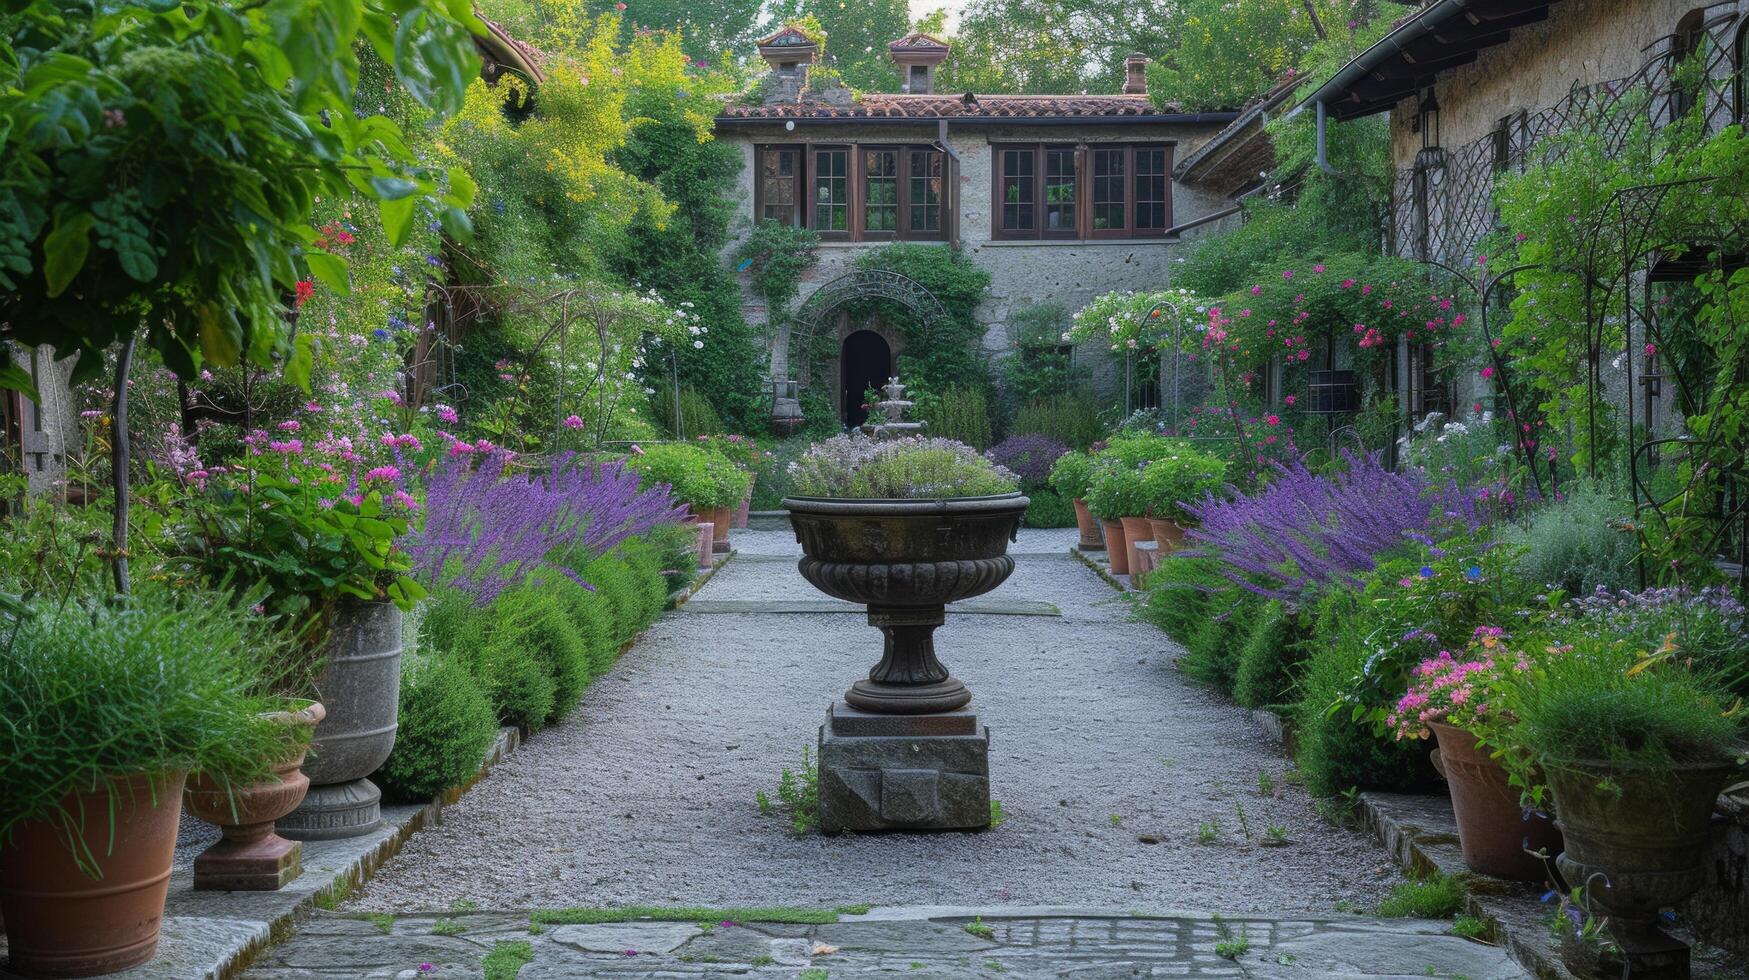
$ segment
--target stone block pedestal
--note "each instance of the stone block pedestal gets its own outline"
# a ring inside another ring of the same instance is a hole
[[[275,834],[270,833],[256,840],[245,842],[222,841],[196,857],[194,864],[194,890],[236,890],[275,891],[299,876],[302,870],[301,861],[302,843],[288,840]]]
[[[861,711],[840,700],[829,709],[826,723],[821,728],[818,754],[820,827],[823,833],[855,832],[983,829],[991,824],[988,757],[989,735],[970,710],[913,715],[879,714]]]

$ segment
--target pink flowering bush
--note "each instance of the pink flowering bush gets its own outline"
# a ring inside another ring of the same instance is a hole
[[[1429,722],[1441,722],[1480,736],[1498,730],[1502,716],[1503,686],[1516,674],[1528,672],[1532,666],[1525,655],[1508,650],[1503,629],[1493,626],[1477,626],[1469,649],[1458,656],[1445,649],[1413,668],[1410,686],[1387,716],[1386,723],[1397,740],[1430,738]]]

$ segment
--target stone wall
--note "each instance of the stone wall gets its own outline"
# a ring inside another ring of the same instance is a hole
[[[1553,5],[1545,22],[1513,31],[1509,42],[1481,51],[1474,63],[1442,74],[1434,88],[1440,107],[1440,143],[1447,148],[1461,147],[1489,136],[1501,118],[1522,110],[1531,112],[1560,103],[1576,84],[1587,85],[1631,76],[1664,51],[1679,22],[1690,10],[1703,9],[1705,22],[1722,37],[1727,33],[1724,18],[1736,19],[1748,5],[1738,0],[1708,5],[1689,0],[1564,0]],[[1419,96],[1410,96],[1398,104],[1391,113],[1392,159],[1397,170],[1411,167],[1422,140],[1414,130]]]
[[[992,274],[991,294],[976,314],[985,327],[983,349],[993,357],[1009,349],[1007,318],[1012,311],[1035,303],[1058,302],[1072,313],[1098,295],[1115,290],[1160,288],[1170,284],[1173,262],[1186,241],[1230,227],[1236,218],[1195,228],[1182,239],[1133,239],[1086,241],[999,241],[992,238],[992,142],[1022,140],[1061,142],[1176,142],[1174,160],[1183,158],[1220,129],[1216,125],[1156,127],[1090,125],[1084,128],[992,127],[949,131],[950,147],[959,156],[958,239],[970,258]],[[725,255],[733,252],[753,226],[755,144],[803,141],[806,134],[784,131],[778,123],[767,130],[740,129],[719,134],[719,138],[737,145],[745,163],[735,189],[736,216]],[[814,130],[814,142],[930,143],[938,136],[934,127],[871,125]],[[796,304],[803,302],[815,289],[850,270],[859,254],[885,243],[828,242],[820,243],[817,264],[805,275]],[[1223,196],[1174,181],[1172,222],[1182,224],[1230,206]],[[1097,392],[1105,395],[1121,388],[1121,364],[1114,363],[1102,346],[1088,345],[1076,354],[1077,365],[1091,374]],[[744,309],[751,324],[768,323],[764,298],[753,293],[743,276]],[[787,336],[770,336],[773,376],[787,374]]]

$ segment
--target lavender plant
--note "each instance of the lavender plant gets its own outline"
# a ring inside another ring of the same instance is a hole
[[[822,441],[789,467],[796,492],[808,496],[899,499],[918,499],[999,494],[1015,491],[1019,482],[1015,474],[990,462],[966,444],[947,439],[915,437],[878,441],[854,432]]]
[[[430,587],[441,585],[468,593],[477,607],[489,604],[497,595],[546,567],[550,556],[562,548],[569,555],[599,556],[633,535],[645,534],[657,525],[682,519],[664,483],[639,489],[639,476],[619,461],[587,462],[567,453],[542,474],[506,474],[507,455],[492,452],[475,469],[466,458],[453,458],[436,470],[428,483],[425,526],[408,543],[415,578]]]
[[[1070,450],[1066,445],[1044,435],[1028,434],[1010,437],[989,450],[986,455],[993,463],[1014,473],[1024,488],[1031,489],[1043,487],[1049,480],[1054,462]]]
[[[1408,536],[1449,523],[1472,524],[1473,514],[1447,505],[1448,494],[1429,485],[1426,475],[1416,472],[1394,472],[1382,466],[1378,454],[1344,453],[1347,470],[1330,476],[1312,474],[1299,459],[1276,465],[1276,478],[1256,492],[1224,499],[1210,495],[1198,504],[1186,504],[1182,509],[1201,524],[1186,536],[1198,546],[1192,553],[1220,558],[1226,578],[1259,596],[1292,602],[1327,584],[1361,585],[1361,574],[1374,568],[1380,556],[1405,544]]]

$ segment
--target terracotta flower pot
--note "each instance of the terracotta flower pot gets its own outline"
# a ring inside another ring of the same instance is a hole
[[[268,717],[293,729],[300,729],[287,756],[271,768],[272,777],[246,786],[231,786],[196,773],[184,791],[184,805],[192,815],[222,828],[223,838],[194,859],[194,889],[276,891],[301,873],[301,844],[275,834],[275,821],[300,805],[311,782],[301,771],[311,737],[326,714],[323,704],[302,700]]]
[[[1538,850],[1553,856],[1562,851],[1561,835],[1549,815],[1526,812],[1519,803],[1519,791],[1509,785],[1507,771],[1477,744],[1477,738],[1467,731],[1441,722],[1428,722],[1437,739],[1438,749],[1432,754],[1434,766],[1448,782],[1464,861],[1471,870],[1498,878],[1541,883],[1548,879],[1551,870],[1545,861],[1525,852]]]
[[[747,529],[751,504],[752,488],[750,483],[748,491],[735,508],[733,516],[733,527],[737,529]]]
[[[719,506],[709,510],[706,515],[715,528],[713,550],[714,554],[726,554],[731,550],[730,533],[733,516],[732,509],[726,506]]]
[[[1117,520],[1102,520],[1101,523],[1110,563],[1110,569],[1113,575],[1130,575],[1130,557],[1123,524]]]
[[[94,790],[70,794],[62,804],[70,815],[85,814],[78,845],[102,874],[98,880],[81,871],[58,819],[28,821],[15,827],[9,839],[0,844],[0,914],[4,919],[12,972],[28,976],[74,977],[112,973],[146,962],[155,954],[167,895],[186,773],[154,776],[136,775],[112,780]]]
[[[1084,499],[1079,498],[1072,500],[1080,538],[1077,547],[1083,551],[1105,550],[1105,545],[1100,535],[1099,523],[1091,514]]]
[[[1128,562],[1131,574],[1135,574],[1142,563],[1138,559],[1136,546],[1152,541],[1152,531],[1146,518],[1125,516],[1120,519],[1128,552]]]
[[[1632,976],[1687,975],[1688,949],[1685,943],[1661,931],[1659,912],[1691,895],[1704,881],[1703,861],[1711,842],[1711,821],[1719,794],[1738,770],[1730,761],[1680,764],[1665,772],[1618,768],[1600,760],[1547,771],[1545,777],[1553,796],[1565,846],[1556,863],[1568,883],[1581,888],[1600,915],[1607,916],[1610,932],[1621,948],[1619,954]]]
[[[1182,547],[1185,531],[1184,527],[1171,520],[1150,517],[1148,520],[1153,538],[1158,546],[1158,558],[1163,558]]]
[[[713,523],[705,521],[695,522],[698,532],[696,547],[698,564],[699,569],[708,569],[712,567],[713,561],[713,551],[715,535]]]
[[[327,644],[326,664],[314,687],[328,715],[317,727],[303,771],[312,785],[300,806],[276,822],[279,835],[296,840],[327,840],[361,836],[381,827],[380,790],[367,777],[382,765],[393,749],[398,721],[402,615],[393,604],[348,601],[337,606]]]

